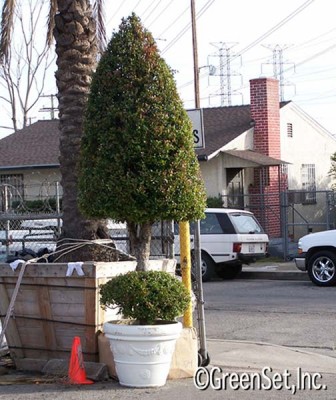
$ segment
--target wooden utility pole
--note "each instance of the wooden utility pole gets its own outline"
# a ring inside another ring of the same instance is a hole
[[[198,303],[197,307],[198,321],[198,330],[200,346],[198,354],[201,360],[199,358],[199,366],[208,366],[210,359],[207,351],[206,340],[205,320],[204,313],[204,303],[202,281],[201,241],[200,236],[200,220],[195,221],[194,244],[194,259],[195,271],[198,293],[197,291]],[[194,86],[195,106],[196,110],[201,108],[200,101],[199,77],[198,54],[196,23],[195,8],[195,0],[191,0],[192,35],[193,51],[194,73]]]
[[[200,102],[199,81],[199,77],[198,56],[197,39],[196,24],[195,5],[195,1],[191,0],[191,9],[192,31],[192,37],[193,51],[194,73],[194,88],[195,104],[195,108],[198,109],[200,108]]]
[[[197,37],[196,25],[195,4],[195,0],[191,0],[191,7],[192,29],[193,57],[194,69],[194,86],[195,106],[196,110],[201,108],[200,101],[199,76],[198,56]],[[194,257],[195,273],[198,284],[200,291],[202,291],[202,284],[201,257],[200,220],[195,221],[194,244]]]
[[[51,104],[51,106],[49,107],[43,107],[38,111],[43,112],[50,112],[50,119],[53,120],[55,119],[55,111],[59,110],[58,109],[58,107],[54,105],[54,98],[58,97],[54,94],[50,94],[52,95],[42,95],[39,97],[44,98],[50,98]]]

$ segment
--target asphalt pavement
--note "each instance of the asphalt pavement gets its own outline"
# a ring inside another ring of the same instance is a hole
[[[335,357],[289,348],[268,343],[261,343],[245,341],[219,340],[207,339],[206,344],[207,350],[210,357],[210,364],[205,368],[200,368],[194,378],[171,380],[163,387],[151,389],[137,389],[121,387],[116,381],[112,380],[97,382],[92,385],[78,385],[74,387],[63,381],[48,377],[37,377],[19,372],[6,375],[0,375],[0,399],[10,399],[39,400],[51,396],[55,399],[103,399],[163,399],[191,399],[195,400],[204,398],[211,399],[219,398],[234,399],[315,399],[336,399],[336,349]],[[307,274],[296,269],[294,262],[273,262],[269,261],[256,264],[252,266],[245,266],[239,279],[264,279],[305,280],[309,279]]]

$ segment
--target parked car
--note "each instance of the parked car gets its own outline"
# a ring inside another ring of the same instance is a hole
[[[300,238],[298,242],[298,255],[295,259],[295,263],[297,268],[302,271],[307,271],[310,279],[313,283],[319,286],[331,286],[336,285],[336,230],[329,230],[309,234]]]
[[[243,264],[249,264],[254,262],[258,259],[266,257],[269,239],[258,221],[252,212],[234,209],[214,208],[209,208],[205,210],[205,219],[200,221],[200,233],[201,259],[202,281],[210,281],[216,272],[222,279],[231,279],[240,274]],[[175,255],[179,264],[180,252],[178,229],[178,224],[175,224]],[[194,248],[194,224],[191,224],[191,247],[192,253]]]

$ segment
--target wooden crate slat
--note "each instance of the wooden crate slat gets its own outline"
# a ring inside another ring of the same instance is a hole
[[[51,299],[49,293],[48,280],[49,279],[45,278],[45,286],[43,287],[41,286],[37,288],[37,293],[39,305],[39,314],[41,315],[45,342],[48,349],[56,349],[56,338],[54,330],[52,324],[48,320],[53,320],[54,316],[53,314],[52,307]]]
[[[18,330],[15,322],[12,318],[9,319],[5,333],[7,344],[9,344],[8,338],[10,337],[10,341],[14,346],[18,348],[15,351],[16,356],[22,358],[24,357],[24,353],[22,349],[22,344],[19,330]],[[6,290],[5,283],[1,277],[0,280],[0,314],[5,317],[1,318],[3,324],[9,307],[10,301],[10,297]]]

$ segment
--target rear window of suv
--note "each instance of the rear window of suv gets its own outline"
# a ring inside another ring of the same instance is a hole
[[[238,213],[230,213],[230,218],[232,222],[236,229],[236,232],[241,234],[256,233],[263,233],[263,229],[262,228],[254,217],[254,216],[250,214]]]

